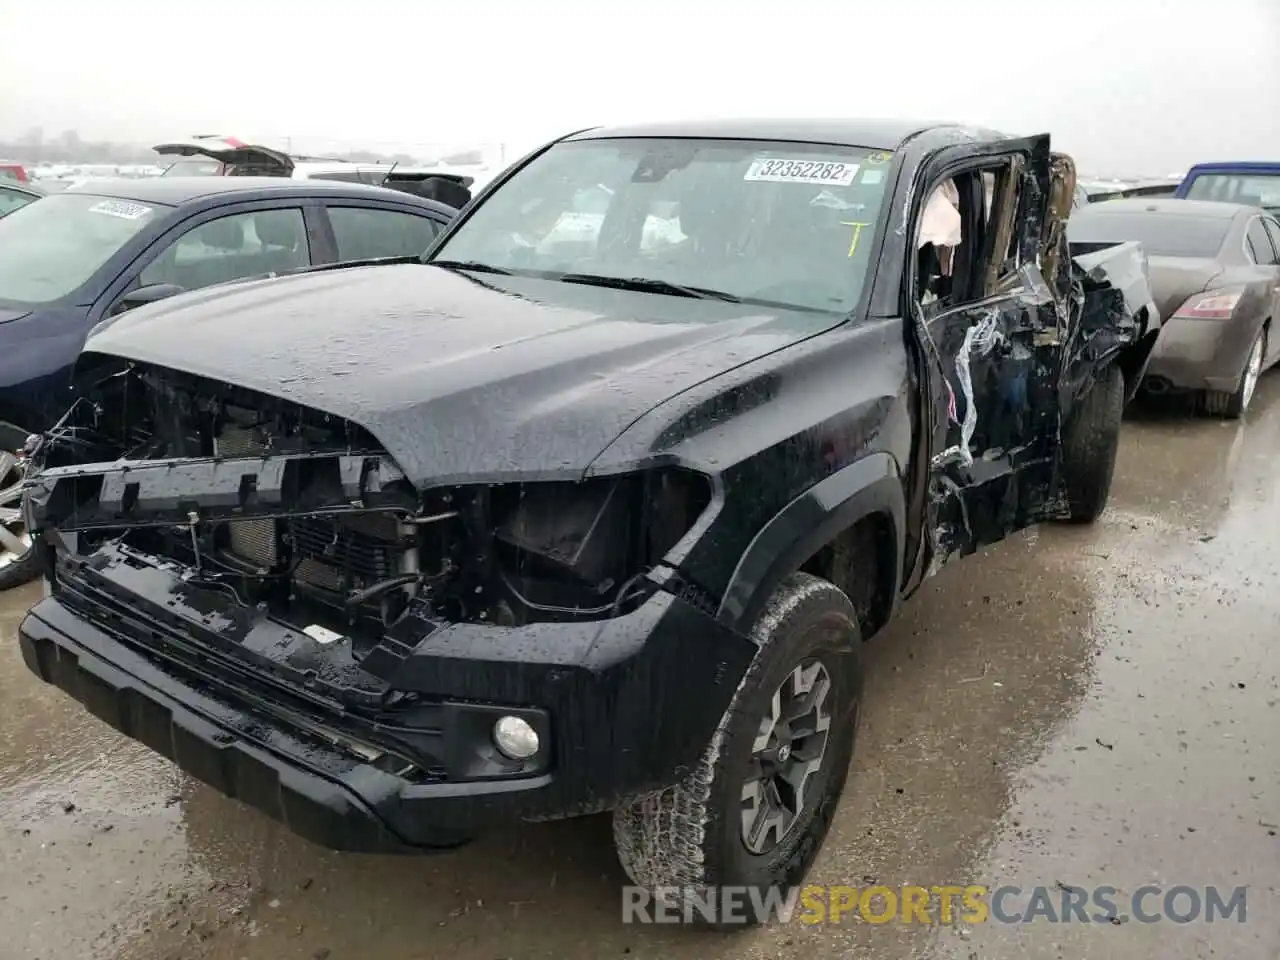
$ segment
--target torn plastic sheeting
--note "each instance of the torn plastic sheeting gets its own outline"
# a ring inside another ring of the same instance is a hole
[[[965,410],[961,424],[961,439],[959,444],[946,449],[935,457],[933,465],[938,466],[958,460],[966,466],[972,466],[973,458],[969,446],[977,426],[977,414],[971,372],[971,355],[985,356],[1005,339],[998,328],[999,312],[993,309],[981,320],[966,331],[964,341],[956,361],[956,373],[965,401]],[[951,415],[955,416],[954,397],[952,393],[950,409]]]

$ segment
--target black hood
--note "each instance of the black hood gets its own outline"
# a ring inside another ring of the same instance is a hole
[[[370,430],[416,484],[577,476],[632,423],[661,402],[710,378],[836,325],[839,317],[515,277],[485,277],[483,282],[442,268],[414,264],[364,267],[211,288],[138,309],[97,327],[84,349],[175,369],[253,389],[345,418]]]

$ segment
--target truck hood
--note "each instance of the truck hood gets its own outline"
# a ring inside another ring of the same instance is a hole
[[[416,485],[579,476],[602,451],[641,415],[673,396],[719,374],[835,326],[844,318],[830,315],[594,287],[530,278],[476,276],[416,263],[374,266],[262,280],[194,292],[131,311],[97,327],[86,343],[85,354],[105,354],[227,382],[342,417],[369,430]]]

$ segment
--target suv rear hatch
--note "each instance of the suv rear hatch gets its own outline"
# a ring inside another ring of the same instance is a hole
[[[291,177],[294,169],[294,160],[286,154],[260,145],[247,144],[234,138],[211,136],[198,136],[187,140],[158,144],[153,147],[156,153],[166,157],[206,157],[223,164],[223,175]]]

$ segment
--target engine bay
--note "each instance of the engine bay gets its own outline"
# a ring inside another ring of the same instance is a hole
[[[416,489],[373,436],[355,424],[305,406],[167,369],[128,364],[100,375],[94,392],[81,398],[41,440],[33,457],[32,528],[56,532],[45,539],[52,551],[72,549],[83,556],[110,542],[179,564],[186,584],[224,592],[244,607],[265,610],[291,623],[315,623],[372,643],[408,614],[437,621],[505,626],[600,619],[627,613],[657,589],[647,575],[686,534],[712,501],[709,480],[688,470],[667,468],[589,480],[457,485]]]

